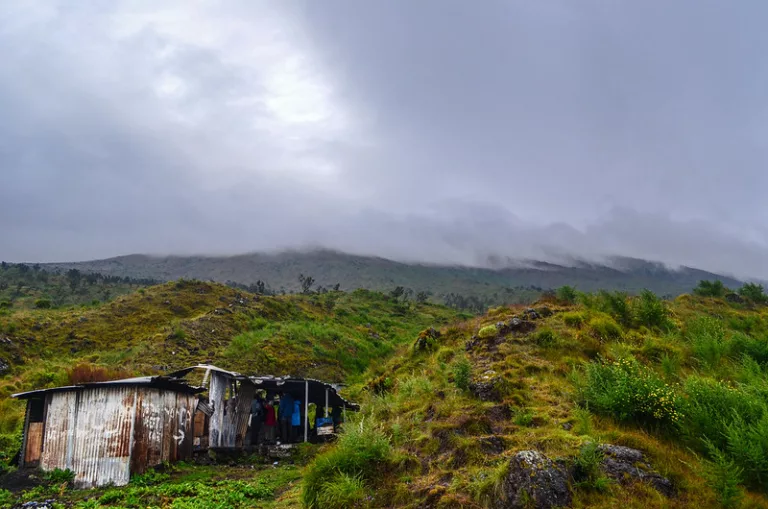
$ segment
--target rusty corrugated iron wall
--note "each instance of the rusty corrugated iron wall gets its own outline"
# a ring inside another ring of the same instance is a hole
[[[256,388],[252,383],[242,381],[238,382],[225,374],[214,371],[211,375],[209,391],[209,403],[214,407],[209,424],[209,446],[214,447],[228,448],[235,447],[242,447],[247,429],[250,412],[250,406],[254,396]]]
[[[128,482],[132,473],[141,473],[151,466],[188,457],[192,455],[193,415],[196,405],[195,395],[138,386],[116,386],[112,387],[87,388],[81,391],[66,391],[47,394],[43,447],[40,465],[43,470],[69,469],[75,472],[75,486],[85,488],[110,484],[123,485]]]

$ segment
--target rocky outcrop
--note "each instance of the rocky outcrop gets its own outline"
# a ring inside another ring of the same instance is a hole
[[[431,327],[420,332],[414,344],[414,349],[420,351],[431,350],[436,346],[437,342],[441,335],[439,331]]]
[[[501,401],[504,396],[504,382],[502,377],[498,376],[494,370],[487,370],[480,376],[478,380],[474,381],[469,384],[469,390],[475,397],[483,401]]]
[[[622,484],[626,484],[636,481],[648,483],[665,496],[670,497],[674,495],[675,489],[671,481],[652,469],[641,451],[629,447],[606,444],[602,444],[597,448],[603,453],[604,457],[601,463],[601,468],[608,477]]]
[[[553,461],[538,451],[528,450],[516,453],[510,461],[508,473],[502,484],[501,495],[494,506],[498,509],[511,509],[526,508],[547,509],[557,507],[568,507],[571,503],[571,495],[568,482],[569,475],[565,466]]]

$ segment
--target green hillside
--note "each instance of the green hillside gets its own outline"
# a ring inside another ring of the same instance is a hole
[[[85,262],[46,265],[61,270],[75,269],[112,276],[172,280],[184,277],[238,283],[256,291],[258,281],[269,291],[280,293],[301,291],[300,275],[312,277],[316,287],[331,288],[338,284],[344,290],[363,288],[387,292],[399,286],[411,291],[414,298],[419,292],[428,292],[432,300],[475,312],[481,312],[491,305],[533,302],[545,290],[571,284],[582,291],[595,291],[600,289],[619,290],[636,293],[645,288],[662,295],[674,296],[689,291],[700,279],[719,279],[729,286],[739,286],[739,282],[734,279],[688,268],[674,271],[656,263],[630,259],[613,259],[609,265],[578,262],[569,267],[531,261],[524,267],[495,269],[401,263],[377,257],[358,256],[325,250],[303,252],[291,251],[273,254],[256,253],[229,257],[176,256],[160,257],[135,255]]]
[[[20,414],[7,395],[18,390],[59,384],[92,373],[109,376],[179,367],[203,359],[238,370],[299,374],[346,382],[345,395],[362,404],[362,409],[336,443],[303,448],[299,456],[273,467],[253,457],[214,466],[183,464],[135,478],[128,487],[73,492],[57,477],[21,494],[0,491],[0,508],[15,501],[51,498],[78,508],[123,507],[223,508],[376,507],[548,507],[543,499],[574,507],[767,508],[768,439],[768,308],[762,287],[745,285],[737,295],[716,284],[700,284],[695,293],[664,302],[649,291],[634,297],[612,291],[581,295],[566,288],[532,306],[500,306],[479,317],[459,316],[448,308],[407,301],[367,290],[291,296],[257,296],[213,283],[179,281],[145,289],[93,309],[5,311],[1,317],[0,358],[11,358],[11,370],[0,379],[0,412],[6,455],[12,448]]]

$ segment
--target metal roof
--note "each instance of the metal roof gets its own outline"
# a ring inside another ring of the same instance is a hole
[[[183,380],[171,375],[163,375],[159,376],[146,376],[99,382],[88,382],[75,385],[36,390],[13,394],[12,398],[27,399],[53,392],[77,391],[89,388],[103,388],[123,386],[143,386],[149,388],[155,388],[187,393],[199,393],[204,391],[204,388],[193,386]]]
[[[305,393],[305,383],[309,383],[310,401],[324,404],[326,388],[328,392],[330,406],[344,406],[351,410],[359,410],[359,405],[345,399],[339,394],[337,385],[314,379],[290,376],[254,375],[246,375],[236,372],[223,369],[213,365],[199,364],[170,373],[169,376],[181,378],[196,369],[208,370],[220,373],[240,381],[247,381],[253,384],[259,389],[263,389],[287,392],[300,397]]]

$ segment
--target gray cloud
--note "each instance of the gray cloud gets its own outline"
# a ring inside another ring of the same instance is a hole
[[[223,6],[156,1],[0,4],[0,178],[0,259],[62,261],[133,253],[227,253],[315,245],[415,261],[482,264],[490,257],[533,258],[636,256],[747,276],[768,277],[768,212],[763,199],[768,182],[765,130],[768,126],[768,36],[760,24],[768,11],[762,2],[567,2],[487,1],[366,2],[298,0],[294,2],[230,2]]]

